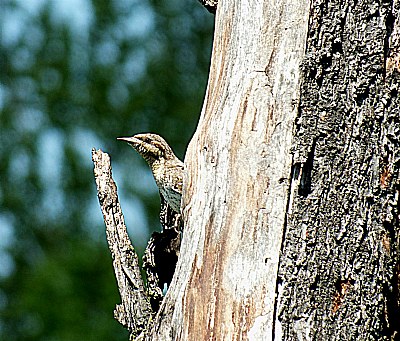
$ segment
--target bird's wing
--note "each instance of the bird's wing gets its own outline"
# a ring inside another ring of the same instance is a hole
[[[175,170],[174,172],[170,172],[169,176],[174,178],[170,180],[170,188],[174,191],[179,194],[182,194],[183,178],[183,164],[179,164],[174,166]]]

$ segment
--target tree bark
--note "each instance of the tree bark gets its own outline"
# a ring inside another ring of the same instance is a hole
[[[219,1],[216,16],[215,35],[208,88],[199,124],[186,154],[185,163],[187,174],[184,185],[183,211],[185,228],[181,250],[174,278],[155,321],[155,328],[148,340],[240,340],[250,338],[261,340],[272,340],[278,264],[289,190],[292,158],[290,153],[293,123],[298,109],[300,82],[300,65],[305,49],[309,3],[303,1],[271,0],[265,1]]]
[[[240,1],[218,1],[212,62],[206,97],[198,127],[185,156],[186,178],[184,184],[183,209],[185,230],[175,276],[158,314],[149,340],[245,340],[292,340],[395,339],[398,332],[399,293],[399,1],[371,2]]]
[[[173,280],[145,338],[149,340],[385,340],[398,338],[400,264],[399,257],[400,229],[399,224],[400,54],[399,1],[374,2],[367,0],[361,2],[278,0],[219,0],[217,9],[214,42],[209,81],[200,121],[186,153],[182,209],[184,230],[180,253]]]
[[[299,113],[296,119],[292,187],[285,238],[279,273],[279,313],[277,319],[284,339],[372,340],[395,337],[399,330],[400,315],[399,304],[399,151],[400,141],[399,58],[399,1],[371,2],[314,1],[310,18]]]

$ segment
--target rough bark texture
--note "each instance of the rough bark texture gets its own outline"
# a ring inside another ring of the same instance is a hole
[[[312,1],[306,55],[303,66],[304,78],[301,91],[299,116],[296,120],[293,175],[290,202],[279,274],[278,313],[276,323],[276,339],[289,340],[361,340],[394,339],[399,336],[400,317],[399,304],[399,228],[400,88],[399,1]]]
[[[305,47],[309,4],[305,1],[280,0],[237,1],[219,1],[218,5],[211,70],[206,98],[198,128],[189,146],[185,160],[188,173],[184,183],[184,232],[180,256],[172,283],[155,321],[153,333],[147,340],[246,340],[250,337],[256,340],[272,339],[274,306],[278,262],[290,181],[291,163],[290,151],[293,124],[298,108],[300,63]]]
[[[146,329],[152,313],[151,307],[145,293],[143,282],[140,272],[137,255],[128,236],[123,216],[117,195],[117,190],[116,185],[112,178],[110,158],[108,154],[101,151],[92,149],[92,159],[94,163],[94,172],[97,188],[99,201],[106,226],[106,232],[107,240],[113,261],[113,265],[122,303],[116,306],[114,313],[115,318],[130,332],[132,339],[137,336]]]

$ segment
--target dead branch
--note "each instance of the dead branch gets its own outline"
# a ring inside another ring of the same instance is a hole
[[[94,165],[94,174],[96,182],[99,201],[106,226],[106,232],[107,240],[112,257],[114,270],[122,303],[116,306],[114,316],[123,326],[129,330],[132,338],[143,336],[148,327],[152,311],[149,301],[146,295],[143,281],[141,275],[137,255],[128,236],[124,219],[117,195],[117,188],[112,176],[110,158],[108,154],[101,151],[92,149],[92,158]]]

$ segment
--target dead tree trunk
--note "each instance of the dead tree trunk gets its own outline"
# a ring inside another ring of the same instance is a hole
[[[316,2],[268,0],[264,1],[219,1],[216,16],[215,38],[208,88],[200,121],[185,158],[187,176],[184,187],[184,235],[180,258],[173,282],[156,320],[153,339],[211,340],[298,340],[382,339],[396,336],[399,318],[399,104],[399,3],[395,1],[381,2]]]
[[[281,0],[257,1],[219,1],[217,7],[213,52],[207,92],[198,128],[189,146],[185,160],[187,176],[184,186],[183,214],[185,227],[181,252],[174,279],[155,322],[156,329],[151,340],[244,340],[250,337],[256,340],[271,340],[273,336],[276,288],[279,259],[288,201],[292,160],[291,152],[294,120],[298,111],[300,84],[300,66],[305,50],[309,4],[303,1]]]
[[[339,1],[259,0],[220,0],[217,7],[214,43],[208,87],[199,125],[186,153],[183,204],[184,231],[180,254],[172,283],[159,309],[142,337],[151,340],[349,340],[395,339],[399,332],[400,230],[399,224],[400,102],[400,6],[398,0],[382,2]]]

